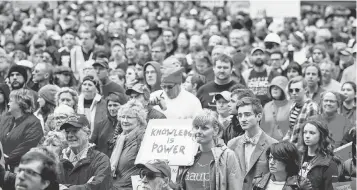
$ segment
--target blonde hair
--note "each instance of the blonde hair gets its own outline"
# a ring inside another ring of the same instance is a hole
[[[22,112],[27,114],[31,114],[35,112],[36,108],[36,106],[34,98],[35,98],[31,91],[27,89],[17,89],[19,90],[15,90],[10,93],[10,99],[13,98],[14,100],[19,106]]]
[[[74,105],[73,108],[75,112],[77,111],[78,103],[78,95],[77,91],[74,90],[68,87],[64,87],[62,88],[57,92],[55,96],[56,106],[57,108],[59,105],[59,99],[60,95],[64,93],[68,93],[71,94],[72,97],[74,101]]]
[[[192,122],[192,125],[193,127],[198,126],[211,125],[213,128],[218,129],[218,133],[214,140],[216,141],[222,134],[223,132],[223,125],[218,121],[218,113],[208,109],[204,109],[198,113],[195,117]]]
[[[146,118],[147,120],[147,114],[145,110],[143,105],[138,101],[134,99],[132,99],[122,106],[120,108],[117,115],[119,122],[121,118],[121,116],[125,113],[129,113],[135,115],[140,125],[139,127],[142,128],[146,128],[147,124]]]

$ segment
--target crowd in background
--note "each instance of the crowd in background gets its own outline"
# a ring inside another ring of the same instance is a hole
[[[189,190],[262,190],[294,189],[307,190],[332,190],[335,183],[355,180],[356,174],[356,9],[329,5],[301,5],[301,18],[276,19],[263,14],[256,18],[244,11],[231,11],[232,2],[225,2],[223,7],[208,7],[199,1],[123,1],[43,2],[24,7],[15,2],[1,1],[0,6],[0,136],[1,148],[0,187],[5,190],[15,189],[40,190],[68,189],[125,190],[133,189],[131,176],[140,175],[140,188],[156,190],[182,189]],[[171,179],[171,171],[165,160],[158,160],[134,165],[148,124],[151,119],[192,119],[192,134],[199,147],[192,166],[180,166],[175,180]],[[350,144],[352,155],[343,159],[333,150]]]

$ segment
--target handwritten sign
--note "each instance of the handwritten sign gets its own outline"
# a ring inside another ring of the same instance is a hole
[[[192,120],[188,119],[183,120],[175,119],[165,119],[163,120],[150,120],[147,127],[138,155],[136,159],[135,164],[143,163],[143,164],[155,159],[168,160],[170,166],[189,166],[193,164],[194,160],[194,156],[197,150],[197,143],[193,139],[191,131]]]

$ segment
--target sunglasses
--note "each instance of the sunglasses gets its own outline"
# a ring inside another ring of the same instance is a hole
[[[295,88],[291,88],[290,90],[289,88],[289,93],[293,93],[295,91],[297,93],[301,92],[300,91],[300,89],[298,88],[293,89]]]
[[[159,86],[163,89],[165,89],[165,88],[170,90],[176,86],[174,85],[161,85]]]
[[[145,176],[147,180],[154,180],[156,177],[160,177],[164,178],[165,176],[161,173],[157,173],[150,171],[145,170],[141,170],[140,173],[140,177],[142,180]]]

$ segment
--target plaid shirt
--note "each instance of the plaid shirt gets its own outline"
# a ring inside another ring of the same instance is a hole
[[[285,138],[283,139],[288,139],[293,143],[297,143],[300,137],[300,132],[303,125],[307,120],[310,117],[318,114],[318,106],[315,102],[310,99],[308,99],[304,104],[302,108],[300,113],[296,119],[296,122],[292,129],[290,129]],[[294,103],[290,109],[290,115],[294,108],[296,105],[296,103]]]

